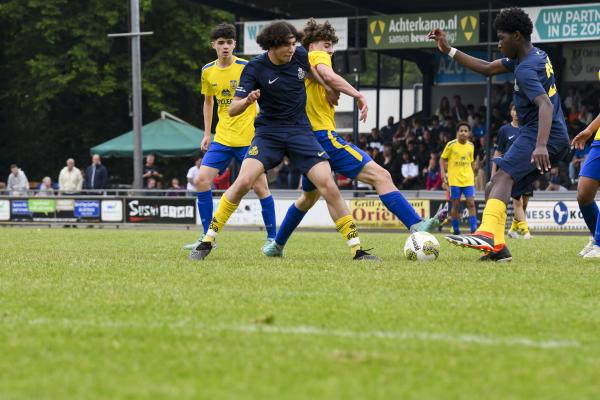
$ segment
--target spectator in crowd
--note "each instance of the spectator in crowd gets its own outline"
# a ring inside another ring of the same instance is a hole
[[[410,128],[407,122],[407,120],[401,120],[398,125],[398,127],[393,137],[393,143],[397,143],[403,141],[407,139],[410,132]]]
[[[419,169],[416,163],[412,160],[411,160],[408,152],[404,152],[402,155],[402,164],[401,168],[402,180],[402,189],[416,189],[418,186]]]
[[[106,189],[108,184],[108,175],[106,167],[102,165],[100,156],[97,154],[92,155],[92,164],[88,166],[85,172],[84,188],[90,190],[99,190]]]
[[[438,119],[440,121],[444,121],[446,118],[446,116],[451,114],[451,110],[449,101],[448,97],[445,96],[440,99],[440,104],[435,113],[435,115]]]
[[[39,196],[53,196],[54,194],[54,189],[51,178],[47,176],[43,178],[42,182],[38,187],[38,191],[36,195]]]
[[[584,126],[588,126],[592,121],[593,119],[593,115],[589,112],[589,108],[586,104],[582,104],[580,108],[580,111],[578,116],[578,120],[580,124]]]
[[[357,145],[361,150],[365,150],[368,148],[368,144],[367,137],[365,134],[360,134],[359,136],[359,140]]]
[[[370,135],[369,135],[367,139],[368,147],[371,148],[376,148],[380,151],[384,150],[383,149],[383,140],[380,135],[379,131],[377,128],[373,128]]]
[[[442,180],[440,171],[439,166],[437,160],[437,153],[431,152],[429,157],[428,166],[422,171],[426,178],[426,190],[441,190],[443,181]]]
[[[180,182],[178,178],[172,178],[170,186],[168,189],[167,196],[180,196],[185,195],[185,193],[184,189],[180,184]]]
[[[422,120],[418,118],[414,118],[412,127],[410,131],[410,135],[411,133],[413,138],[418,138],[422,136],[424,130]]]
[[[439,116],[435,115],[431,118],[429,126],[428,125],[427,130],[432,138],[437,138],[439,134],[441,128],[440,125]]]
[[[475,114],[476,114],[474,105],[472,104],[468,104],[466,108],[467,108],[467,114],[468,116],[466,120],[467,122],[471,127],[472,129],[475,124]]]
[[[146,156],[146,162],[144,166],[143,173],[143,177],[145,186],[148,187],[148,180],[153,177],[156,181],[160,181],[162,179],[162,175],[159,171],[155,164],[155,154],[150,154]]]
[[[562,186],[560,182],[561,182],[560,178],[557,176],[551,176],[550,179],[549,185],[547,186],[546,191],[559,191],[563,192],[564,191],[568,191],[567,187]]]
[[[202,156],[198,156],[195,160],[194,166],[190,167],[187,173],[186,177],[187,181],[187,185],[186,187],[188,194],[193,195],[196,193],[196,187],[195,182],[199,174],[200,169],[202,160]]]
[[[228,166],[223,173],[216,176],[213,181],[213,189],[216,190],[226,190],[230,187],[231,183],[231,166]]]
[[[451,110],[452,118],[456,121],[466,121],[468,117],[468,115],[466,107],[462,104],[460,95],[455,95],[453,98],[454,101],[454,105]]]
[[[576,149],[570,162],[568,168],[571,184],[576,184],[578,180],[579,172],[580,168],[591,149],[590,145],[586,145],[583,150]]]
[[[475,185],[475,191],[485,191],[486,186],[487,182],[487,178],[485,168],[484,169],[485,164],[482,157],[478,155],[475,159],[473,165]]]
[[[381,152],[378,148],[374,148],[372,149],[371,150],[371,157],[377,164],[382,165],[383,161],[383,148]]]
[[[417,147],[416,160],[420,171],[421,170],[427,167],[429,160],[430,149],[426,147],[424,142],[420,142]]]
[[[426,150],[429,151],[435,148],[436,147],[433,139],[439,135],[439,133],[436,133],[436,135],[433,135],[432,131],[428,130],[425,130],[421,139],[421,144],[422,142],[425,146]]]
[[[477,143],[481,137],[484,137],[486,133],[485,128],[485,123],[483,122],[483,118],[481,114],[477,113],[476,113],[474,117],[474,122],[472,126],[472,133],[474,138],[474,142]]]
[[[4,182],[0,182],[0,195],[1,195],[5,194],[2,192],[6,191],[6,183]]]
[[[394,152],[392,145],[388,143],[384,145],[383,155],[382,162],[381,166],[389,172],[392,177],[393,181],[396,186],[400,186],[402,178],[401,173],[401,165]]]
[[[157,191],[157,180],[152,177],[147,180],[146,192],[145,190],[144,195],[147,196],[157,196],[161,194]]]
[[[75,165],[74,159],[70,158],[66,161],[66,166],[60,171],[58,179],[60,193],[71,194],[78,192],[82,190],[84,180],[82,176],[81,172]]]
[[[22,196],[27,195],[29,188],[29,182],[25,174],[16,164],[12,164],[10,167],[11,172],[8,177],[7,182],[7,189],[10,193],[9,194],[13,196]]]
[[[397,128],[396,124],[394,122],[394,118],[393,116],[389,116],[387,121],[387,125],[381,128],[379,133],[384,144],[387,143],[391,143],[392,141]]]
[[[567,95],[564,100],[565,111],[566,109],[567,113],[569,113],[574,110],[578,110],[580,108],[581,102],[581,97],[579,93],[575,88],[571,87],[568,90]]]
[[[335,173],[335,178],[339,189],[344,190],[349,190],[353,189],[353,183],[352,179],[345,176],[339,173]]]

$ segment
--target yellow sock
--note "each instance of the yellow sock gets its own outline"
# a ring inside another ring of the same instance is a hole
[[[495,238],[495,244],[504,243],[504,232],[506,220],[506,204],[498,199],[492,198],[488,200],[484,209],[481,226],[479,227],[478,231],[486,232],[494,234]]]
[[[529,232],[527,221],[519,221],[518,224],[518,230],[524,233]]]
[[[220,231],[229,218],[237,208],[238,204],[231,203],[226,197],[224,193],[219,202],[218,207],[213,217],[208,230],[202,241],[211,242],[215,241],[217,235]]]
[[[518,225],[519,221],[513,218],[511,225],[510,230],[515,231],[519,230],[518,229]]]
[[[335,221],[336,226],[336,230],[340,233],[350,248],[352,256],[361,248],[357,228],[355,223],[351,215],[347,215]]]

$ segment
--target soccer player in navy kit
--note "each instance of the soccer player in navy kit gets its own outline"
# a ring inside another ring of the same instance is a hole
[[[428,36],[435,40],[440,51],[472,70],[488,76],[510,72],[515,74],[515,90],[513,99],[515,104],[520,125],[520,134],[506,153],[501,157],[494,160],[499,169],[493,177],[486,191],[488,194],[481,225],[473,235],[450,235],[446,237],[450,243],[491,253],[489,259],[495,261],[512,261],[512,256],[505,245],[504,233],[506,222],[506,205],[510,197],[521,196],[528,186],[542,174],[550,170],[551,165],[563,159],[569,150],[569,138],[556,86],[553,68],[549,58],[545,52],[533,46],[531,40],[533,25],[528,15],[520,8],[510,8],[501,10],[494,22],[499,42],[498,47],[506,58],[490,62],[472,57],[450,46],[442,29],[434,29]]]
[[[531,235],[527,224],[525,211],[527,207],[528,201],[533,192],[533,184],[531,184],[523,194],[517,198],[513,197],[512,200],[514,213],[514,217],[508,232],[508,237],[517,238],[530,239]],[[510,147],[519,135],[520,131],[516,109],[515,105],[511,103],[510,110],[511,122],[504,125],[499,129],[495,147],[494,158],[498,158],[507,152]],[[495,162],[492,166],[492,175],[494,175],[497,169]]]
[[[261,110],[255,121],[255,135],[243,163],[238,177],[232,186],[224,193],[208,230],[202,241],[190,255],[192,259],[201,260],[208,256],[214,246],[216,237],[241,200],[261,174],[279,164],[286,154],[290,159],[292,164],[310,179],[327,202],[331,217],[335,221],[336,227],[350,248],[354,260],[380,260],[361,248],[356,225],[332,177],[327,154],[315,138],[305,110],[306,100],[305,77],[320,79],[318,75],[312,74],[307,52],[303,47],[296,47],[296,42],[303,37],[292,25],[284,21],[276,21],[266,26],[257,37],[257,42],[266,52],[251,60],[243,70],[239,85],[229,109],[229,116],[238,115],[258,101]],[[361,113],[366,120],[366,108]]]

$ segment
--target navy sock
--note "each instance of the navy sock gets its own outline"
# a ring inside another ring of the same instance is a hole
[[[453,232],[455,234],[460,234],[459,225],[459,219],[452,219],[451,222],[452,222]]]
[[[213,216],[213,205],[212,190],[197,193],[197,203],[203,229],[204,234],[206,234]]]
[[[596,235],[595,234],[597,227],[597,221],[599,213],[598,207],[595,201],[594,201],[589,204],[580,207],[584,219],[588,228],[592,235]]]
[[[282,246],[284,246],[291,235],[306,214],[306,212],[299,210],[293,203],[289,208],[285,216],[277,233],[275,240],[276,243]]]
[[[260,200],[261,205],[262,209],[262,215],[266,230],[268,239],[274,239],[276,235],[276,220],[274,199],[271,194],[269,196]]]
[[[421,222],[422,219],[415,210],[399,191],[395,191],[379,196],[384,205],[397,217],[401,220],[404,225],[408,228],[417,223]]]
[[[477,217],[475,216],[469,216],[468,219],[470,225],[470,229],[471,233],[474,233],[477,229]]]

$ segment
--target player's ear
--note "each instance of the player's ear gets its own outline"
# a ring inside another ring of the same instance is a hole
[[[210,47],[213,49],[216,49],[215,45],[216,43],[215,41],[211,41],[210,43]]]

